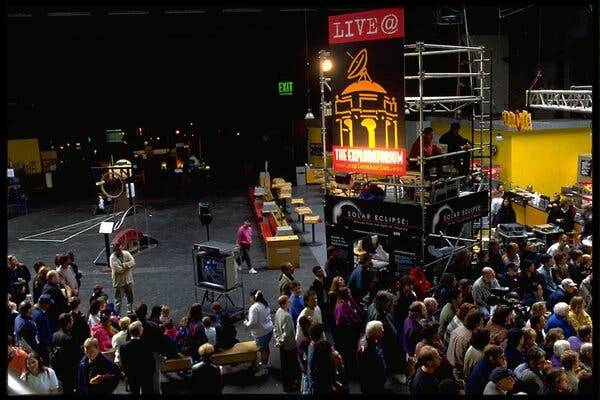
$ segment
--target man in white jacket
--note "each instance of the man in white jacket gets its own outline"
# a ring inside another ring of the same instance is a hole
[[[287,295],[282,295],[277,299],[280,306],[276,313],[274,326],[275,346],[280,350],[281,370],[283,389],[285,393],[296,392],[299,388],[299,367],[298,365],[294,323],[288,309],[292,305]]]
[[[132,269],[135,265],[135,260],[130,252],[121,249],[120,243],[114,244],[114,250],[110,257],[110,266],[111,270],[113,287],[115,288],[115,307],[118,314],[121,315],[121,307],[123,295],[124,293],[127,298],[127,312],[129,313],[133,312],[133,303],[134,299],[133,292],[133,278]]]

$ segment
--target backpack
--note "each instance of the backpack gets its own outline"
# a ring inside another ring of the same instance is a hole
[[[65,370],[65,363],[63,351],[61,346],[57,346],[52,349],[49,357],[49,361],[50,367],[54,370],[56,374],[59,378],[63,376],[64,368]]]
[[[200,322],[195,322],[184,327],[184,333],[183,343],[181,347],[181,353],[187,356],[191,356],[193,359],[198,358],[198,350],[199,346],[207,341],[206,336],[203,332],[199,332],[199,330],[204,330],[204,328]],[[202,343],[202,336],[205,339]]]

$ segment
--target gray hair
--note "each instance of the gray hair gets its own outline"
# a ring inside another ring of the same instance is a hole
[[[132,337],[141,337],[144,329],[141,321],[137,320],[138,321],[135,321],[129,325],[129,332]]]
[[[593,351],[593,344],[590,342],[585,342],[584,344],[583,342],[580,348],[580,354],[585,353],[589,351]]]
[[[380,321],[376,320],[372,320],[372,321],[367,322],[366,326],[365,331],[367,337],[372,337],[376,332],[384,330],[383,329],[383,323]]]
[[[569,305],[567,303],[563,302],[558,302],[554,307],[553,312],[559,316],[562,317],[566,317],[568,313],[569,307]]]
[[[433,297],[428,297],[424,298],[423,302],[428,312],[433,309],[433,308],[438,306],[438,304],[437,300]]]
[[[570,343],[566,340],[562,339],[556,341],[553,346],[553,351],[555,355],[559,358],[561,357],[563,353],[567,350],[570,350]]]

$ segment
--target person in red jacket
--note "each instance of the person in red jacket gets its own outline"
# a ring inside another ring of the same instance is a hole
[[[414,258],[413,262],[413,266],[410,271],[409,275],[412,279],[414,283],[413,288],[418,300],[422,300],[429,295],[428,293],[432,286],[431,282],[428,279],[425,274],[423,269],[424,265],[423,261]]]

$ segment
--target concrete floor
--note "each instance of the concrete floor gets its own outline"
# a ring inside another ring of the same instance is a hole
[[[193,303],[202,301],[204,290],[194,286],[193,277],[192,245],[207,240],[206,227],[200,225],[197,202],[208,202],[215,217],[209,227],[210,240],[227,243],[235,243],[237,228],[246,216],[252,215],[245,190],[230,191],[217,190],[210,194],[180,196],[176,198],[136,198],[136,203],[145,206],[145,210],[125,218],[122,228],[137,228],[158,241],[157,246],[135,254],[136,264],[134,271],[134,294],[136,303],[145,302],[149,308],[159,303],[170,306],[172,319],[177,323]],[[34,274],[32,266],[39,259],[52,266],[55,253],[73,251],[83,276],[80,297],[88,300],[94,285],[102,284],[109,295],[113,294],[110,273],[105,266],[93,265],[104,247],[104,237],[94,225],[100,221],[84,222],[96,217],[92,213],[94,201],[66,201],[46,202],[43,207],[29,209],[29,215],[20,215],[9,218],[7,222],[7,254],[15,254]],[[250,254],[258,274],[249,274],[244,265],[242,277],[244,295],[246,298],[252,289],[260,289],[269,303],[273,314],[277,308],[279,270],[265,269],[265,248],[256,225],[253,225],[253,243]],[[232,373],[227,379],[224,393],[246,393],[279,394],[283,393],[279,377],[279,354],[271,342],[271,372],[267,377],[255,378],[246,372]],[[324,224],[316,224],[315,239],[322,244],[315,246],[300,245],[300,267],[293,276],[307,288],[313,279],[312,270],[313,265],[324,265],[326,256]],[[323,217],[323,193],[318,185],[293,186],[293,197],[303,197],[314,213]],[[163,375],[163,389],[165,393],[181,393],[181,380],[186,378],[175,374]],[[287,220],[299,236],[301,243],[312,241],[311,227],[307,225],[304,233],[294,214],[288,214]],[[248,308],[249,302],[238,290],[230,295],[236,306]],[[239,321],[236,326],[239,340],[252,340],[249,331]],[[360,393],[357,383],[351,383],[351,393]],[[126,393],[121,385],[116,393]],[[19,240],[26,237],[37,240]],[[288,212],[292,210],[288,201]],[[102,254],[99,260],[106,260]]]

